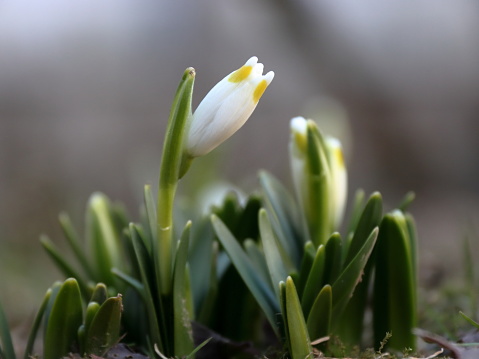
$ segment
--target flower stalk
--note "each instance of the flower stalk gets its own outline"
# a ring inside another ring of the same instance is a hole
[[[195,71],[192,67],[185,70],[177,90],[170,114],[168,125],[165,137],[160,168],[157,210],[157,243],[159,256],[157,266],[157,274],[160,282],[159,285],[160,292],[165,295],[169,294],[172,289],[172,284],[173,232],[173,212],[174,202],[181,166],[183,151],[183,146],[187,123],[191,115],[191,101],[195,76]]]

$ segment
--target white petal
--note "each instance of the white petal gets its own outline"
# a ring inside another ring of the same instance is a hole
[[[244,124],[254,110],[259,99],[274,77],[274,73],[271,71],[262,76],[264,65],[258,62],[257,57],[252,57],[239,69],[231,73],[218,83],[204,98],[194,113],[188,133],[186,149],[190,156],[195,157],[208,153],[228,138]]]

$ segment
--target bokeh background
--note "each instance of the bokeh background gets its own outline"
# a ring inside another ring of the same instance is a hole
[[[420,268],[423,286],[431,285],[461,273],[463,237],[478,225],[479,209],[479,3],[464,0],[397,2],[343,0],[301,0],[105,1],[0,0],[0,299],[16,322],[30,320],[41,299],[38,295],[60,277],[38,243],[39,234],[47,233],[61,245],[57,214],[66,209],[81,229],[86,200],[93,191],[102,191],[111,198],[125,202],[131,216],[136,219],[144,183],[156,184],[163,135],[174,91],[185,67],[194,66],[197,72],[194,100],[195,106],[216,82],[255,54],[276,76],[249,122],[234,137],[211,155],[219,164],[221,178],[246,190],[255,189],[257,169],[264,168],[290,184],[288,162],[289,119],[300,114],[321,121],[323,128],[344,140],[350,178],[350,193],[359,188],[382,191],[388,210],[398,203],[406,192],[413,189],[418,197],[410,209],[417,219],[421,246]],[[208,159],[199,159],[193,164],[197,171],[208,167]]]

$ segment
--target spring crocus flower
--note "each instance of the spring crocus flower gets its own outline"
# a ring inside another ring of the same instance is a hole
[[[263,64],[258,63],[258,57],[251,57],[242,67],[227,76],[213,87],[199,105],[193,115],[186,140],[186,152],[189,157],[197,157],[207,154],[236,132],[247,120],[254,110],[260,98],[274,77],[272,70],[263,76]]]

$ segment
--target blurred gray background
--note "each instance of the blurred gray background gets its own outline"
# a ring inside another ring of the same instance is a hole
[[[264,168],[290,184],[288,162],[289,119],[298,115],[316,118],[345,142],[351,195],[359,186],[367,192],[381,190],[389,210],[396,205],[407,191],[414,190],[418,196],[411,209],[417,220],[421,243],[421,276],[426,283],[447,273],[460,271],[462,263],[462,239],[470,221],[477,224],[479,213],[479,8],[478,2],[425,0],[400,2],[339,0],[127,1],[62,1],[0,0],[0,298],[11,313],[31,317],[41,300],[35,293],[43,293],[59,276],[38,244],[38,234],[47,233],[61,245],[57,214],[66,209],[81,229],[85,204],[92,191],[102,191],[113,199],[124,201],[132,218],[136,219],[144,183],[156,184],[162,141],[173,93],[186,66],[196,67],[195,106],[218,80],[244,63],[250,56],[257,55],[267,71],[275,70],[276,76],[249,122],[215,153],[224,179],[246,189],[255,188],[257,169]],[[205,166],[208,159],[197,159],[195,169]]]

